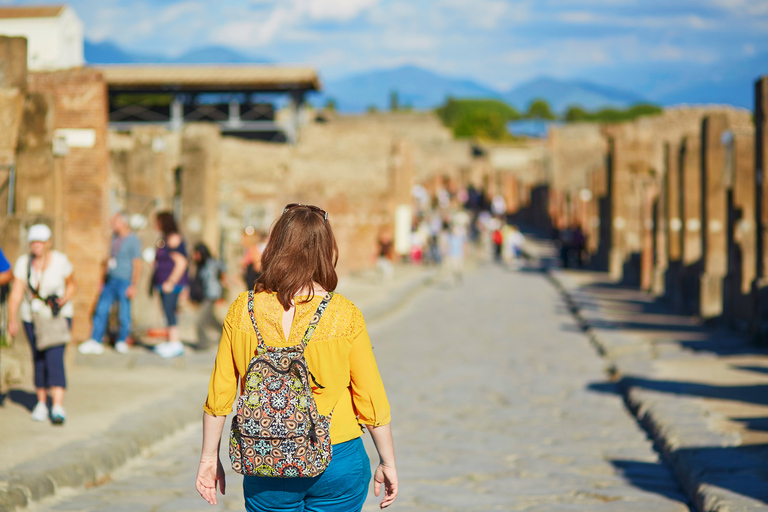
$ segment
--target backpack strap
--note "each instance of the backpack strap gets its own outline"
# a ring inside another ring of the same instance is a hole
[[[265,346],[264,340],[257,326],[255,318],[253,309],[254,301],[254,293],[252,289],[248,293],[248,311],[256,334],[258,342],[259,347]]]
[[[328,292],[319,305],[317,310],[313,316],[305,333],[302,339],[302,343],[306,346],[309,342],[321,318],[334,294],[334,292]],[[254,293],[252,289],[248,293],[248,310],[258,341],[260,347],[265,345],[263,338],[258,328],[253,310],[254,300]]]
[[[302,339],[302,343],[306,346],[309,342],[316,328],[319,323],[321,318],[334,294],[334,292],[328,292],[323,299],[319,305],[317,310],[309,324],[309,325]]]

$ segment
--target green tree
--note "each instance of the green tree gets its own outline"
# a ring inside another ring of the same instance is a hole
[[[457,121],[453,128],[454,136],[458,138],[476,138],[494,140],[500,140],[509,137],[505,120],[496,112],[473,111],[464,113]]]
[[[582,108],[578,106],[570,106],[565,115],[565,122],[582,122],[590,120],[590,115],[587,111]]]
[[[447,127],[451,129],[455,137],[466,138],[480,138],[488,140],[501,140],[513,138],[507,130],[507,123],[522,116],[511,106],[497,99],[456,99],[448,96],[445,104],[436,109],[436,113]]]
[[[663,109],[655,105],[649,104],[638,104],[626,109],[604,108],[593,112],[589,112],[578,106],[573,106],[569,108],[565,116],[566,122],[587,122],[610,123],[617,123],[631,121],[646,116],[657,115],[663,112]]]
[[[390,111],[395,112],[399,111],[399,96],[397,90],[392,90],[390,93]]]
[[[552,112],[550,107],[548,103],[543,99],[536,99],[530,103],[528,110],[525,117],[529,119],[538,119],[553,120],[557,118]]]
[[[333,98],[328,98],[325,104],[324,109],[331,112],[335,112],[337,108],[337,104],[335,99]]]
[[[378,111],[378,107],[375,105],[369,105],[367,108],[367,112],[371,114],[379,112]]]

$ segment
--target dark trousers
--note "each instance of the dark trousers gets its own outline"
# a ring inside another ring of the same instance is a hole
[[[36,339],[34,331],[34,325],[30,322],[22,322],[32,350],[34,371],[34,384],[36,388],[40,388],[61,387],[66,388],[66,382],[64,364],[64,357],[65,345],[54,346],[42,351],[38,350],[36,346]],[[71,319],[68,319],[70,323],[71,329]]]

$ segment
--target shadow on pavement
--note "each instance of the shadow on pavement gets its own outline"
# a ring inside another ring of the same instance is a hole
[[[12,389],[6,394],[0,394],[0,406],[4,405],[6,398],[26,408],[31,412],[36,404],[37,402],[37,397],[35,393],[17,389]]]
[[[694,511],[690,504],[688,497],[685,495],[667,466],[661,462],[644,462],[632,460],[615,459],[609,461],[614,467],[619,475],[626,479],[629,483],[642,490],[660,495],[673,500],[679,501],[687,505],[692,512]]]
[[[619,388],[636,388],[678,395],[734,401],[759,405],[768,405],[768,385],[721,386],[681,381],[656,380],[634,377],[623,377],[618,383],[618,387],[613,383],[592,383],[587,387],[591,390],[604,393],[620,393]]]
[[[706,446],[686,448],[677,448],[674,452],[674,459],[685,460],[688,467],[695,467],[701,482],[719,487],[746,497],[768,503],[768,466],[764,463],[768,456],[768,444],[750,444],[741,446]],[[588,389],[602,393],[621,394],[620,389],[627,386],[680,395],[733,400],[756,404],[768,404],[768,386],[716,386],[674,381],[659,381],[637,378],[624,378],[617,382],[601,382],[588,384]],[[665,494],[665,487],[656,487],[659,481],[647,475],[654,475],[652,465],[633,461],[611,461],[631,483],[642,489],[659,493],[674,499],[680,499],[677,494]],[[750,431],[768,431],[768,418],[742,418],[734,417],[729,420],[740,422]],[[664,470],[669,471],[665,465]]]

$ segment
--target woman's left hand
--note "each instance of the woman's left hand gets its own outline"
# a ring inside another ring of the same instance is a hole
[[[167,294],[173,292],[175,285],[167,281],[166,281],[162,283],[161,288],[162,291]]]
[[[216,460],[210,459],[201,460],[198,470],[196,481],[196,488],[202,498],[212,505],[217,505],[217,493],[216,491],[217,483],[222,495],[225,495],[225,474],[221,461],[217,458]]]

